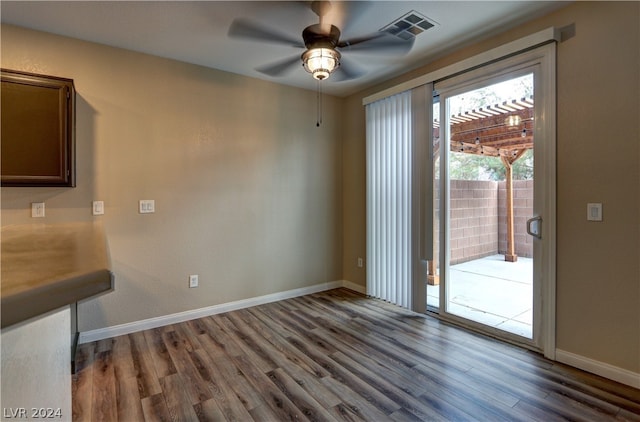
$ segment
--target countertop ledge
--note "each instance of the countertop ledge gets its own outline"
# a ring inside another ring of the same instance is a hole
[[[17,225],[1,227],[1,327],[4,328],[50,311],[113,289],[114,285],[114,277],[111,271],[107,244],[102,225],[91,222]]]

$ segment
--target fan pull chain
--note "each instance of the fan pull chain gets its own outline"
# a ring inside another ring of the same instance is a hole
[[[317,121],[316,126],[319,128],[322,122],[322,97],[321,86],[321,82],[319,79],[317,82]]]

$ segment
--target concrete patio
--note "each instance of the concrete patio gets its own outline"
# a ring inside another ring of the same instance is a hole
[[[449,295],[450,299],[446,310],[452,314],[528,338],[532,338],[532,301],[533,259],[519,257],[517,262],[506,262],[503,255],[495,255],[455,265],[450,267]],[[429,306],[439,307],[439,286],[427,285],[427,302]]]

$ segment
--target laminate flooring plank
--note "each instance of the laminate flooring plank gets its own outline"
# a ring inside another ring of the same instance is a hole
[[[469,356],[463,355],[456,351],[459,346],[450,344],[435,336],[429,337],[419,337],[403,332],[397,328],[392,331],[383,330],[382,334],[386,336],[388,342],[392,343],[397,347],[415,357],[414,364],[421,364],[431,366],[438,366],[444,368],[456,370],[463,373],[471,369],[475,363]],[[357,323],[362,323],[359,319]]]
[[[285,393],[282,392],[269,378],[266,374],[262,372],[255,366],[244,356],[234,356],[232,359],[252,384],[254,388],[262,393],[266,403],[271,409],[277,415],[284,421],[309,421],[305,414],[292,403]]]
[[[450,422],[452,421],[442,418],[440,415],[434,414],[424,419],[419,418],[414,415],[403,408],[391,414],[390,417],[394,422],[417,422],[430,421],[430,422],[437,421],[441,421]]]
[[[309,331],[318,327],[311,319],[299,315],[301,314],[299,306],[295,306],[292,302],[290,305],[293,306],[293,310],[288,309],[284,307],[282,302],[275,302],[267,305],[267,310],[274,312],[276,316],[280,316],[284,315],[292,322],[291,326],[295,328],[297,332]]]
[[[116,376],[116,392],[117,414],[117,421],[140,421],[144,420],[142,404],[139,394],[137,381],[135,376],[125,377]]]
[[[92,415],[91,420],[98,422],[108,422],[117,420],[116,390],[114,368],[112,362],[112,357],[111,350],[107,350],[96,353],[94,362],[93,381],[93,394]]]
[[[238,356],[244,354],[244,352],[240,346],[236,342],[233,338],[233,335],[220,323],[220,319],[225,315],[221,314],[213,317],[202,318],[207,330],[207,333],[212,340],[218,344],[218,347],[223,349],[228,356]]]
[[[107,351],[111,351],[114,340],[114,338],[109,338],[105,339],[99,340],[96,343],[95,349],[95,353],[98,353]]]
[[[262,344],[258,341],[259,335],[243,321],[239,318],[234,318],[231,313],[219,319],[220,324],[225,327],[236,343],[243,351],[246,356],[250,358],[253,364],[259,368],[263,372],[271,371],[278,367],[269,354],[263,349]],[[233,323],[230,318],[234,319]]]
[[[322,382],[328,379],[333,379],[343,384],[361,396],[368,402],[385,414],[389,414],[399,409],[401,406],[374,388],[366,382],[353,375],[323,353],[320,353],[305,343],[302,339],[291,336],[288,341],[320,365],[331,374],[330,377],[323,378]]]
[[[461,372],[451,368],[443,367],[439,365],[427,366],[423,364],[419,364],[414,367],[412,372],[417,379],[421,380],[425,378],[432,379],[443,379],[455,384],[463,386],[489,402],[497,402],[509,407],[513,407],[520,399],[519,392],[512,390],[505,391],[495,386],[487,379],[481,381],[477,379],[470,377],[467,372]]]
[[[640,422],[640,413],[634,412],[629,411],[621,408],[616,417],[617,420],[623,421]]]
[[[194,410],[199,422],[220,422],[227,421],[223,413],[219,407],[217,402],[214,398],[201,403],[194,405]],[[245,419],[243,420],[247,421],[250,419]]]
[[[174,374],[164,377],[160,381],[164,397],[171,420],[175,422],[180,421],[197,421],[198,419],[189,397],[185,390],[185,386],[179,374]]]
[[[74,421],[81,422],[90,421],[92,416],[93,394],[93,374],[94,352],[96,343],[87,343],[79,346],[76,353],[76,373],[72,375],[72,417]]]
[[[208,356],[212,365],[211,371],[214,375],[217,383],[221,386],[230,387],[237,398],[249,412],[257,407],[266,403],[260,392],[254,388],[241,370],[236,365],[232,360],[231,356],[225,353],[226,347],[214,341],[209,334],[204,334],[199,337],[200,341],[203,346],[203,350]],[[229,394],[225,388],[225,394]]]
[[[378,421],[390,420],[388,415],[400,409],[398,405],[392,404],[387,407],[381,406],[374,395],[368,396],[356,391],[331,377],[322,378],[321,382],[341,397],[342,403],[334,407],[333,415],[339,415],[344,414],[344,419],[351,420]],[[349,410],[345,413],[345,408]]]
[[[229,314],[236,318],[240,318],[244,323],[248,325],[257,333],[262,337],[270,341],[273,337],[277,335],[274,331],[272,327],[264,323],[253,314],[251,312],[252,308],[247,308],[241,309]]]
[[[352,359],[339,352],[331,355],[331,357],[347,370],[394,402],[402,408],[422,419],[427,418],[433,413],[431,409],[425,405],[413,395],[403,390],[402,385],[393,384],[396,379],[389,379],[368,370],[360,365]]]
[[[335,351],[331,346],[326,344],[320,339],[312,333],[312,329],[319,328],[315,325],[300,324],[301,319],[296,317],[289,312],[282,311],[274,307],[272,308],[267,308],[262,310],[275,321],[278,321],[282,326],[287,328],[291,333],[304,338],[306,342],[310,342],[316,347],[322,350],[327,354],[332,353]]]
[[[160,378],[177,373],[175,366],[169,354],[165,344],[162,338],[162,331],[158,328],[142,331],[148,346],[155,370],[157,377]]]
[[[640,414],[640,390],[635,391],[629,387],[609,381],[608,383],[603,383],[601,379],[594,382],[595,375],[590,377],[584,372],[581,377],[571,376],[553,369],[544,375],[555,383],[560,384],[564,387],[563,391],[572,396],[597,397],[603,402],[614,405],[634,413]]]
[[[328,390],[318,379],[325,375],[319,375],[311,369],[293,352],[295,349],[289,345],[280,344],[276,342],[280,347],[274,346],[275,336],[271,336],[270,341],[262,337],[257,331],[253,331],[251,334],[256,343],[273,361],[276,366],[285,370],[288,375],[300,386],[310,394],[326,408],[330,408],[340,403],[340,398],[335,394]],[[242,320],[242,324],[249,326],[256,322],[253,317],[249,315],[245,315],[245,319]],[[228,316],[236,324],[238,323],[237,318],[233,315]]]
[[[523,400],[517,403],[514,409],[523,413],[533,418],[538,421],[553,422],[565,422],[568,420],[566,418],[543,405],[538,404],[537,401]]]
[[[206,401],[212,398],[212,394],[206,382],[202,378],[194,365],[190,356],[198,347],[194,347],[195,339],[190,339],[181,326],[176,326],[174,330],[163,333],[163,338],[169,354],[177,370],[177,374],[173,374],[166,377],[172,377],[176,375],[182,380],[183,388],[190,400],[190,404],[193,405]]]
[[[310,393],[305,390],[282,369],[279,368],[266,374],[268,377],[301,412],[311,421],[323,421],[332,422],[336,420],[325,408],[312,397]]]
[[[266,404],[263,404],[250,410],[250,413],[252,417],[253,421],[260,422],[281,422],[282,420],[280,416],[272,411],[270,407]]]
[[[187,321],[185,323],[191,330],[193,332],[197,335],[201,335],[207,332],[207,327],[203,320],[200,318],[196,319],[195,319]]]
[[[150,352],[143,332],[137,332],[129,334],[131,353],[133,364],[137,374],[138,387],[141,399],[153,395],[158,394],[162,392],[158,379]]]
[[[390,365],[385,361],[378,358],[377,354],[373,351],[363,353],[363,349],[356,348],[351,348],[347,342],[341,345],[335,344],[339,347],[339,351],[331,355],[332,359],[339,361],[336,357],[358,356],[357,362],[354,362],[358,368],[359,372],[367,372],[374,373],[381,377],[391,380],[404,391],[411,395],[418,396],[424,393],[424,385],[421,384],[420,380],[415,378],[412,373],[412,368],[401,365]]]
[[[261,321],[276,331],[279,336],[286,339],[290,337],[301,338],[302,340],[313,344],[323,351],[327,353],[335,351],[326,345],[319,339],[314,336],[309,334],[311,330],[318,327],[308,328],[300,326],[295,320],[288,318],[288,314],[282,312],[282,310],[275,307],[261,307],[260,309],[256,308],[251,310],[252,314],[256,315]]]
[[[309,296],[305,296],[294,298],[292,299],[292,303],[296,303],[299,307],[298,311],[302,309],[312,315],[325,315],[344,322],[348,321],[358,316],[358,313],[348,307],[336,306],[332,306],[331,302],[326,301],[324,296],[315,296],[311,295]]]
[[[171,422],[172,418],[170,414],[163,394],[159,393],[151,396],[146,397],[141,400],[145,422]],[[128,421],[121,421],[124,422],[130,422]]]
[[[113,366],[114,366],[115,376],[118,378],[128,378],[137,376],[137,372],[134,365],[131,353],[130,337],[126,335],[114,337],[111,350]]]
[[[280,325],[274,326],[267,325],[272,321],[265,315],[254,309],[250,309],[247,313],[252,316],[253,325],[259,324],[265,327],[270,327],[267,331],[272,334],[266,337],[270,344],[283,355],[293,364],[318,378],[321,378],[330,375],[327,371],[290,344],[286,339],[288,334],[285,330],[280,330]],[[279,363],[280,367],[283,364]]]
[[[599,420],[615,418],[618,414],[620,409],[611,405],[609,406],[602,406],[602,402],[596,405],[592,405],[591,400],[582,401],[553,392],[544,400],[552,401],[568,411],[572,415],[570,419]]]
[[[464,411],[464,409],[460,409],[438,396],[434,394],[425,394],[419,398],[424,406],[428,407],[432,413],[424,416],[425,421],[434,418],[440,418],[449,421],[463,422],[480,421],[480,420],[473,417]]]
[[[437,353],[437,349],[433,350],[436,353],[426,354],[424,352],[430,349],[428,342],[407,338],[402,332],[392,331],[382,328],[377,328],[369,322],[358,319],[356,323],[361,324],[371,330],[375,330],[389,342],[396,345],[402,349],[410,351],[410,354],[421,360],[420,363],[425,363],[429,362],[442,353]],[[455,344],[447,344],[446,353],[448,358],[455,359],[460,362],[466,362],[467,365],[473,365],[484,364],[493,366],[498,365],[505,365],[505,360],[512,364],[509,368],[513,365],[527,365],[521,361],[514,362],[511,357],[496,356],[486,351],[483,353],[474,353],[474,349],[465,349],[459,345]],[[535,368],[535,366],[528,366],[529,370]],[[360,325],[354,325],[355,329]]]
[[[192,357],[195,365],[202,377],[207,383],[217,407],[225,420],[243,422],[251,419],[250,415],[243,403],[238,397],[229,383],[220,375],[220,371],[216,363],[206,352],[204,348],[193,352]]]
[[[612,399],[619,397],[621,405],[630,404],[636,404],[635,410],[640,414],[640,390],[626,385],[614,382],[597,375],[588,373],[558,362],[554,362],[550,371],[560,374],[563,378],[572,380],[583,384],[588,387],[590,391],[598,394],[602,394]]]
[[[354,328],[354,324],[344,325],[341,326],[327,319],[323,319],[324,329],[330,331],[335,337],[359,347],[363,350],[367,350],[372,353],[377,352],[380,357],[385,360],[391,365],[399,364],[409,368],[415,365],[417,360],[420,356],[413,353],[409,353],[403,348],[385,338],[374,331],[362,329],[359,330]],[[417,352],[422,356],[423,352]]]
[[[340,403],[329,409],[329,410],[337,420],[341,421],[350,422],[355,422],[359,421],[364,422],[366,420],[361,417],[353,410],[344,404]],[[385,420],[388,418],[378,419],[378,421]]]
[[[432,399],[438,399],[442,403],[448,403],[451,407],[463,410],[468,415],[475,419],[483,421],[534,422],[538,422],[513,410],[513,408],[469,387],[464,383],[459,383],[439,374],[435,371],[432,373],[426,374],[416,371],[416,376],[420,378],[424,383],[427,390],[420,398],[428,397]]]

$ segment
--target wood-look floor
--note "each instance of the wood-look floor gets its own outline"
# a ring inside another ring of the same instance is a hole
[[[73,415],[75,421],[202,421],[206,420],[263,421],[363,421],[410,420],[467,421],[640,420],[640,391],[549,361],[534,353],[462,330],[427,316],[413,313],[378,300],[373,300],[344,289],[338,289],[81,345],[77,356],[78,372],[73,378]]]

